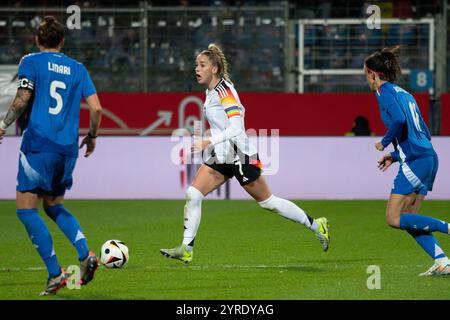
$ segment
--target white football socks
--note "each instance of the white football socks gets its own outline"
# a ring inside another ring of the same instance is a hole
[[[182,244],[187,246],[187,250],[192,249],[195,237],[199,227],[201,219],[201,206],[204,195],[197,189],[191,186],[186,191],[187,200],[184,209],[184,232]],[[290,201],[271,195],[268,199],[257,203],[263,208],[275,212],[288,219],[302,224],[309,229],[313,231],[318,231],[318,226],[314,219],[309,216],[299,207]]]
[[[192,249],[194,240],[200,223],[201,217],[201,207],[202,201],[204,197],[202,193],[197,189],[191,186],[187,190],[186,194],[187,200],[184,209],[184,233],[183,240],[182,244],[187,246],[188,249]]]
[[[318,231],[318,226],[314,219],[309,216],[300,208],[292,202],[272,195],[266,200],[257,203],[263,208],[275,212],[286,218],[291,220],[302,224],[313,231]]]

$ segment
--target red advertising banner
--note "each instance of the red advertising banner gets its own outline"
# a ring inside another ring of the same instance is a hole
[[[441,95],[441,135],[450,135],[450,93],[446,93]]]
[[[246,129],[278,129],[281,136],[342,136],[351,130],[354,121],[357,116],[363,116],[368,119],[371,131],[378,135],[383,135],[386,130],[381,121],[375,94],[306,94],[284,93],[240,93],[240,99],[246,109],[245,118]],[[203,106],[204,93],[103,93],[99,95],[104,111],[101,129],[101,135],[169,135],[177,128],[192,128],[195,121],[200,120]],[[428,94],[416,94],[415,97],[425,120],[428,124],[429,103]],[[85,134],[89,125],[89,116],[85,105],[82,105],[81,130]]]

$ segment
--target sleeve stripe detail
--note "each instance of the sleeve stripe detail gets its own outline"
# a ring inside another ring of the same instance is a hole
[[[228,96],[226,89],[222,86],[224,85],[220,85],[216,88],[216,92],[217,91],[220,98],[222,99],[226,97],[227,96]]]
[[[226,84],[227,83],[220,83],[215,89],[217,92],[220,98],[223,99],[229,97],[233,97],[231,98],[235,99],[233,94],[231,90]]]
[[[224,108],[228,118],[230,118],[234,116],[239,116],[242,114],[238,102],[233,94],[232,90],[228,87],[225,81],[222,81],[215,89],[219,97],[221,103]]]
[[[236,99],[229,88],[225,91],[225,95],[220,96],[220,94],[219,93],[220,100],[222,105],[226,108],[239,105]]]

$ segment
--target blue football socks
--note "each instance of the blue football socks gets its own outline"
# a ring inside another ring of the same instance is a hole
[[[74,246],[78,252],[79,260],[82,261],[88,256],[89,252],[87,241],[82,231],[78,221],[63,205],[59,204],[48,208],[45,210],[47,214],[59,227]]]
[[[54,251],[52,239],[47,226],[44,221],[39,215],[37,209],[17,209],[16,211],[19,219],[23,223],[30,238],[34,246],[43,260],[48,270],[49,278],[53,278],[61,274],[61,268]]]
[[[400,214],[400,228],[404,230],[409,230],[416,231],[416,230],[428,232],[433,232],[438,231],[447,234],[449,233],[448,223],[434,218],[420,215],[416,214]]]
[[[416,231],[408,230],[407,232],[411,235],[427,254],[433,259],[437,259],[446,257],[445,253],[444,253],[436,239],[432,233],[423,231]]]

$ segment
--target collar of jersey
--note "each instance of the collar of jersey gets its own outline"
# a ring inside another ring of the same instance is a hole
[[[380,88],[376,90],[376,91],[379,97],[380,95],[381,97],[381,90],[384,85],[388,83],[388,81],[384,82],[380,87]]]
[[[224,82],[224,78],[221,78],[217,84],[214,88],[213,90],[215,90],[218,86]]]
[[[221,78],[215,87],[212,89],[211,90],[207,88],[206,90],[206,94],[208,94],[210,92],[214,92],[221,83],[223,83],[224,79],[225,78]]]

